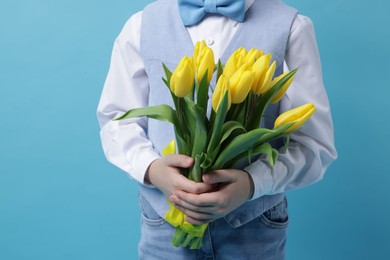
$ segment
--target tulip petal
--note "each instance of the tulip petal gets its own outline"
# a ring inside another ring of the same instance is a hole
[[[172,75],[169,84],[170,82],[170,87],[172,92],[178,97],[184,97],[189,94],[193,87],[194,81],[194,73],[192,61],[192,60],[193,59],[186,56],[184,57],[183,57],[179,64],[176,68]]]
[[[283,84],[283,86],[272,99],[271,102],[271,104],[274,104],[280,101],[283,97],[286,92],[290,86],[293,80],[294,80],[294,76],[292,76],[287,82]],[[281,79],[289,73],[287,72],[283,74],[282,74],[276,78],[271,82],[271,88]]]
[[[276,120],[274,126],[276,128],[288,123],[292,123],[292,126],[288,128],[285,132],[285,134],[287,134],[291,133],[296,130],[302,125],[313,115],[316,110],[316,109],[313,103],[308,103],[306,104],[301,106],[287,111],[281,114]]]

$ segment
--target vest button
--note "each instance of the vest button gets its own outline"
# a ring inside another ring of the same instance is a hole
[[[206,44],[209,46],[214,44],[214,39],[210,38],[207,38],[206,40]]]

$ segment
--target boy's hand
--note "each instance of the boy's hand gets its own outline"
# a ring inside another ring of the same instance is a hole
[[[193,158],[183,155],[178,155],[168,155],[160,158],[152,162],[149,167],[146,173],[145,178],[145,182],[149,183],[153,185],[163,192],[167,198],[173,194],[177,191],[182,191],[190,193],[197,194],[207,192],[213,188],[213,184],[201,183],[197,183],[188,179],[181,174],[179,168],[188,168],[192,166],[194,162]]]
[[[242,205],[245,202],[252,197],[254,189],[253,180],[247,172],[241,170],[229,169],[227,170],[219,170],[207,173],[203,175],[203,179],[204,183],[211,185],[219,184],[219,188],[205,193],[197,194],[180,190],[176,191],[169,199],[174,203],[177,208],[187,215],[187,221],[193,224],[205,224],[225,216],[230,212]]]

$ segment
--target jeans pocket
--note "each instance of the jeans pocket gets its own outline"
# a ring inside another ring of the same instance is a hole
[[[160,226],[166,223],[167,223],[165,219],[160,216],[152,207],[148,201],[141,195],[139,195],[139,202],[141,210],[142,219],[142,223],[147,224],[145,225],[156,227],[156,226]]]
[[[283,228],[287,228],[288,224],[288,209],[287,200],[285,196],[284,199],[279,203],[270,209],[264,212],[260,217],[260,221],[266,226],[270,228],[276,228],[280,229]]]

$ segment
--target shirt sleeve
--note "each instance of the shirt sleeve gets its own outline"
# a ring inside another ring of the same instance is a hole
[[[303,187],[314,183],[322,179],[325,172],[329,166],[337,157],[337,153],[335,149],[333,127],[328,99],[322,80],[322,73],[319,55],[313,25],[310,19],[299,14],[294,21],[291,30],[285,58],[285,70],[298,68],[298,71],[292,84],[281,101],[280,113],[310,102],[314,103],[317,109],[313,116],[308,120],[302,128],[290,135],[291,141],[289,147],[284,153],[280,153],[278,160],[274,167],[270,167],[265,158],[261,158],[250,165],[245,169],[251,176],[254,182],[255,190],[252,199],[258,198],[264,195],[275,194]]]
[[[134,108],[147,106],[149,91],[148,79],[144,67],[143,61],[140,55],[140,30],[142,18],[142,11],[131,17],[125,25],[115,42],[113,48],[109,71],[104,86],[97,111],[97,115],[99,123],[101,129],[100,133],[103,149],[108,161],[115,165],[127,173],[131,177],[140,183],[149,186],[144,181],[145,173],[151,162],[161,156],[154,149],[152,144],[148,139],[146,134],[147,122],[147,118],[141,118],[129,119],[118,121],[113,121],[113,119]]]

